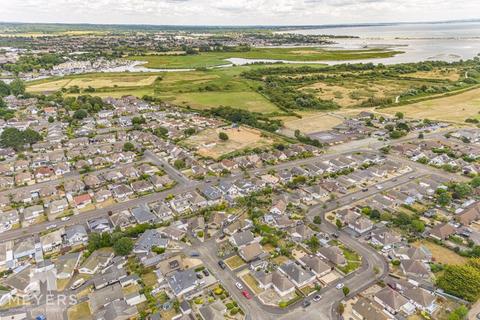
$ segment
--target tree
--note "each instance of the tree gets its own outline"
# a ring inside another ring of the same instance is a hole
[[[461,306],[452,311],[450,315],[448,316],[448,320],[464,320],[467,318],[468,312],[468,308],[463,305],[461,305]]]
[[[7,148],[12,148],[18,151],[23,150],[24,145],[30,145],[36,143],[42,139],[41,135],[37,132],[31,129],[26,129],[25,131],[21,131],[15,128],[5,128],[0,136],[0,146]]]
[[[123,146],[123,150],[124,152],[128,152],[131,151],[131,152],[135,151],[135,146],[130,142],[125,142]]]
[[[423,221],[419,220],[414,220],[411,222],[411,226],[415,229],[416,232],[421,233],[425,231],[425,225]]]
[[[169,132],[167,128],[160,126],[156,128],[155,128],[153,132],[153,134],[157,136],[158,137],[166,137],[168,135],[168,131]]]
[[[345,286],[345,288],[344,286],[342,290],[344,295],[345,296],[346,296],[350,293],[350,289],[349,288]]]
[[[194,128],[188,128],[184,130],[184,134],[187,136],[190,136],[196,133],[196,129]]]
[[[186,165],[185,161],[181,159],[178,159],[174,161],[174,167],[179,170],[183,169],[187,166]]]
[[[345,310],[345,305],[342,303],[341,302],[338,306],[337,311],[341,316],[344,312]]]
[[[445,192],[439,192],[441,193],[437,194],[437,200],[439,204],[443,207],[450,205],[450,204],[452,200],[452,196],[448,192],[444,191]]]
[[[51,123],[53,123],[55,121],[54,117],[50,116],[48,118],[48,122]]]
[[[396,112],[395,117],[398,119],[403,119],[404,117],[404,113],[402,112]]]
[[[223,132],[220,132],[218,136],[220,140],[225,141],[227,141],[229,138],[227,134]]]
[[[453,197],[457,199],[462,199],[467,197],[472,194],[473,190],[472,188],[469,184],[463,183],[458,183],[453,186]]]
[[[88,117],[88,112],[84,109],[78,109],[80,110],[76,110],[73,115],[73,118],[80,120],[84,119],[84,118]]]
[[[145,124],[146,122],[145,118],[144,118],[140,116],[141,117],[133,117],[132,120],[132,124],[134,125],[138,125]]]
[[[320,224],[322,223],[322,219],[320,215],[318,215],[313,218],[313,222],[316,224]]]
[[[447,293],[451,294],[466,300],[473,302],[480,298],[480,259],[476,258],[471,260],[468,264],[462,265],[447,265],[444,270],[443,274],[438,279],[437,286],[442,289]]]
[[[473,178],[470,182],[470,183],[473,188],[477,188],[480,187],[480,176],[477,176]]]
[[[1,81],[0,82],[0,97],[4,97],[10,95],[11,91],[10,92],[10,88],[5,82]]]
[[[123,256],[129,255],[133,248],[133,240],[127,237],[123,237],[113,242],[113,247],[115,254]]]
[[[338,219],[336,221],[336,225],[338,229],[341,229],[343,227],[343,223]]]
[[[10,83],[10,88],[11,94],[15,95],[16,96],[23,95],[25,92],[25,86],[22,80],[21,80],[17,78]]]
[[[318,238],[314,235],[306,242],[309,247],[311,251],[316,252],[317,252],[318,248],[320,247],[320,243]]]

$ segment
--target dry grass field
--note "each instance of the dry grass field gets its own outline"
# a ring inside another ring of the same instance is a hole
[[[42,82],[28,86],[27,91],[34,92],[56,91],[65,88],[69,88],[77,85],[81,90],[90,86],[97,89],[102,88],[127,87],[140,87],[152,85],[158,76],[146,75],[110,76],[106,75],[104,76],[97,76],[93,77],[91,76],[68,78],[52,81]]]
[[[428,71],[418,71],[413,73],[405,74],[404,76],[408,77],[425,79],[444,80],[457,81],[460,79],[460,75],[458,71],[457,70],[447,69],[434,69],[436,70]]]
[[[223,155],[246,148],[264,147],[272,144],[273,140],[262,136],[259,130],[242,127],[238,128],[226,128],[208,129],[188,138],[185,142],[189,147],[196,148],[199,155],[216,159],[220,158]],[[218,136],[221,131],[227,134],[229,138],[227,141],[221,141]]]
[[[422,119],[428,118],[434,120],[439,120],[464,123],[465,119],[470,118],[475,118],[480,119],[480,89],[475,89],[451,96],[416,103],[402,106],[382,109],[381,112],[393,115],[397,112],[403,112],[406,117]]]
[[[340,116],[336,116],[329,113],[307,112],[298,112],[303,118],[300,118],[292,116],[278,117],[276,119],[282,120],[284,124],[284,128],[282,129],[282,133],[289,136],[293,136],[295,130],[300,130],[302,133],[307,134],[328,130],[342,123],[345,120]]]
[[[465,264],[468,259],[459,255],[453,251],[448,249],[429,241],[414,242],[414,246],[418,247],[422,245],[426,247],[431,253],[436,262],[447,264]]]
[[[412,85],[407,81],[382,80],[380,81],[349,80],[347,81],[341,81],[334,83],[316,82],[300,89],[314,94],[318,97],[324,100],[332,100],[342,107],[350,107],[358,105],[372,97],[379,98],[393,97],[404,91]]]

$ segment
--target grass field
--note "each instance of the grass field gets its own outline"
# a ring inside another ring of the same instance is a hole
[[[260,131],[253,129],[242,127],[238,128],[226,128],[208,129],[188,138],[184,142],[187,146],[196,149],[198,154],[202,156],[217,159],[224,155],[247,148],[252,148],[269,146],[273,143],[273,139],[262,137]],[[229,138],[227,141],[221,141],[218,136],[221,131],[227,134]]]
[[[458,71],[459,70],[451,69],[433,69],[435,70],[427,71],[418,71],[414,73],[405,74],[406,77],[421,78],[425,79],[446,80],[455,81],[459,80],[461,75]]]
[[[402,52],[375,49],[361,50],[329,50],[314,48],[297,48],[255,48],[249,51],[241,52],[211,52],[201,53],[194,55],[160,55],[136,56],[130,57],[131,60],[142,61],[146,61],[145,67],[162,69],[163,68],[193,68],[218,66],[231,64],[224,59],[234,58],[255,59],[287,60],[294,61],[304,61],[308,62],[317,61],[347,60],[377,58],[386,58],[391,57]]]
[[[284,129],[282,129],[282,133],[291,136],[293,135],[295,130],[299,130],[305,134],[310,134],[316,132],[328,130],[339,124],[343,122],[343,118],[340,116],[336,116],[331,114],[314,112],[299,112],[297,113],[303,117],[299,118],[294,116],[287,116],[277,117],[276,119],[282,120],[284,124]]]
[[[431,252],[434,259],[437,262],[445,264],[465,264],[468,259],[459,255],[453,251],[429,241],[423,241],[414,243],[414,247],[418,247],[422,245],[426,247]]]
[[[237,108],[244,109],[254,112],[269,113],[278,111],[278,109],[275,105],[259,94],[254,92],[194,92],[190,93],[179,94],[175,99],[174,102],[183,106],[188,105],[195,109],[209,109],[213,107],[224,106],[229,106]]]
[[[195,109],[208,109],[221,106],[229,106],[255,112],[268,113],[280,112],[279,108],[254,90],[254,83],[240,76],[241,72],[259,66],[246,66],[204,71],[149,73],[132,73],[92,74],[78,75],[61,78],[41,80],[28,83],[27,88],[28,92],[52,92],[77,85],[81,88],[92,87],[96,89],[94,95],[102,97],[112,97],[116,98],[128,95],[140,97],[145,95],[156,96],[163,100],[184,106],[189,106]]]
[[[36,84],[34,83],[28,86],[28,92],[35,92],[56,91],[65,88],[69,88],[74,86],[78,86],[81,89],[92,87],[96,89],[104,88],[127,87],[138,87],[149,86],[153,84],[157,77],[154,75],[142,75],[120,74],[114,74],[112,75],[96,76],[88,75],[77,77],[70,77],[58,80],[43,82]]]
[[[397,112],[403,112],[405,116],[411,118],[439,120],[464,123],[465,119],[470,118],[475,118],[480,119],[480,89],[474,89],[456,95],[430,100],[402,106],[381,109],[381,112],[394,115]]]
[[[422,79],[414,80],[407,80],[403,79],[393,80],[380,78],[373,80],[369,78],[355,77],[349,78],[341,78],[327,82],[321,81],[300,88],[300,90],[311,93],[324,100],[332,100],[342,107],[351,107],[356,106],[366,101],[370,98],[390,98],[394,99],[395,97],[408,89],[430,84],[429,80]]]

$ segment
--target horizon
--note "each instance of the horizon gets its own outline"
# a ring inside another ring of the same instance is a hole
[[[227,3],[202,0],[86,0],[26,0],[22,1],[0,0],[1,7],[0,20],[6,23],[67,24],[143,25],[208,26],[314,26],[356,24],[363,24],[408,23],[429,23],[439,21],[474,20],[479,19],[480,3],[474,0],[465,0],[460,7],[453,0],[424,0],[420,1],[412,0],[287,0],[232,0]]]
[[[240,24],[236,25],[216,24],[155,24],[133,23],[100,23],[78,22],[32,22],[10,21],[0,21],[0,24],[25,25],[46,25],[69,26],[126,26],[139,27],[143,26],[152,27],[195,27],[218,28],[289,28],[293,27],[306,28],[330,28],[353,27],[387,26],[401,25],[432,24],[439,24],[472,23],[480,22],[480,18],[473,18],[469,19],[441,20],[408,21],[375,22],[353,23],[323,24],[256,24],[244,25]]]

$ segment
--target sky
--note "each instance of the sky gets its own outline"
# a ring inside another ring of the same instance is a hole
[[[183,25],[312,25],[358,23],[433,21],[472,19],[480,18],[480,0],[400,0],[0,0],[0,21],[5,22],[73,23],[130,24]]]

